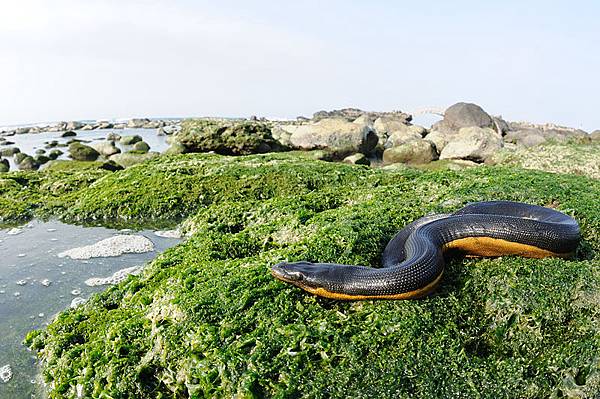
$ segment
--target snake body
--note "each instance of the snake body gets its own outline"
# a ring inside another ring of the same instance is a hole
[[[572,217],[549,208],[510,201],[474,202],[453,213],[426,216],[408,225],[393,237],[383,252],[381,268],[328,263],[294,262],[283,262],[271,267],[271,273],[275,278],[295,285],[311,293],[328,298],[348,300],[377,299],[410,299],[424,296],[433,291],[441,279],[444,269],[444,253],[450,250],[456,250],[470,256],[489,256],[518,255],[528,257],[541,258],[549,256],[568,257],[573,254],[580,241],[579,225]]]

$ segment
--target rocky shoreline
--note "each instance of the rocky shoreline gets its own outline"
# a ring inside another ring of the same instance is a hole
[[[210,118],[181,120],[164,120],[134,119],[121,123],[102,122],[88,123],[74,121],[57,123],[43,127],[21,127],[0,133],[0,172],[9,171],[8,157],[12,157],[19,170],[36,169],[64,154],[58,147],[66,147],[71,159],[83,161],[103,161],[109,169],[124,168],[157,157],[160,153],[150,150],[150,146],[137,135],[121,135],[113,130],[122,129],[155,129],[158,135],[166,135],[170,146],[163,154],[213,152],[224,155],[243,155],[294,150],[322,150],[322,159],[356,164],[371,165],[408,164],[419,165],[444,160],[458,167],[473,166],[480,163],[497,163],[501,158],[496,154],[553,143],[591,144],[600,142],[600,130],[589,133],[578,129],[550,124],[534,124],[527,122],[508,122],[497,116],[491,116],[478,105],[463,102],[452,105],[444,112],[443,119],[428,128],[412,124],[412,116],[401,111],[371,112],[353,108],[316,112],[312,118],[299,117],[294,121],[274,121],[252,117],[248,119],[228,119]],[[41,132],[61,132],[61,137],[71,137],[66,145],[51,141],[31,155],[22,153],[9,138],[15,135]],[[108,132],[104,141],[89,146],[77,138],[77,131],[95,130]],[[114,143],[126,145],[128,150],[122,152]]]

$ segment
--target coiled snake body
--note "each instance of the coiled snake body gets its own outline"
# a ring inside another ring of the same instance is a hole
[[[424,296],[433,291],[441,279],[444,268],[444,252],[454,249],[471,256],[491,256],[514,255],[537,258],[550,256],[567,257],[573,254],[580,240],[579,227],[576,221],[569,216],[549,208],[509,201],[473,202],[454,213],[426,216],[408,225],[394,236],[383,252],[381,268],[326,263],[294,262],[283,262],[271,267],[271,273],[275,278],[295,285],[311,293],[324,297],[346,300],[377,299],[410,299]]]

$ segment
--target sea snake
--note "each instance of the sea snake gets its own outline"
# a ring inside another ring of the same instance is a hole
[[[271,273],[275,278],[295,285],[309,292],[323,297],[346,300],[385,299],[410,299],[422,297],[432,292],[440,281],[444,270],[444,252],[454,250],[472,256],[491,256],[514,255],[536,258],[551,256],[567,258],[573,254],[580,240],[579,226],[573,218],[550,208],[509,201],[474,202],[453,213],[425,216],[409,224],[392,238],[383,252],[381,268],[328,263],[294,262],[283,262],[271,267]]]

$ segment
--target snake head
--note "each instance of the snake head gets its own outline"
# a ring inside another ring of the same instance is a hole
[[[276,278],[282,281],[290,283],[299,286],[314,286],[314,276],[318,269],[318,264],[304,261],[300,261],[298,262],[283,262],[271,267],[271,274]]]

